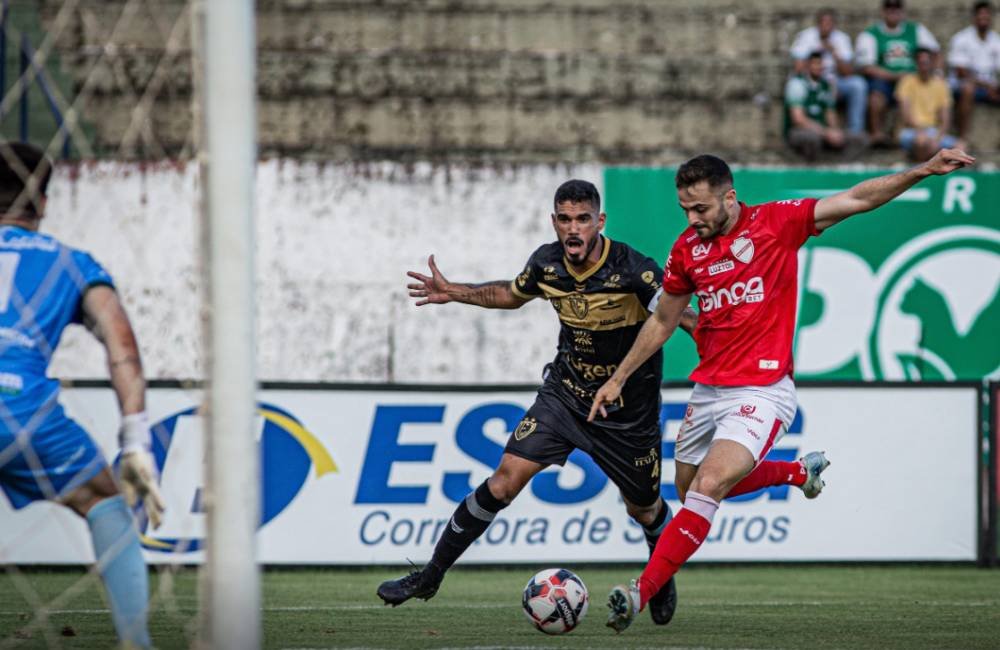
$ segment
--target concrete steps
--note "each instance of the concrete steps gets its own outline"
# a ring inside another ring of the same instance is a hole
[[[637,2],[497,0],[264,0],[258,3],[261,153],[297,155],[332,160],[406,159],[524,162],[676,162],[678,156],[709,150],[752,159],[797,162],[786,154],[780,137],[782,88],[789,66],[787,48],[796,31],[812,23],[814,7],[786,1],[694,2],[671,0]],[[64,26],[55,39],[59,65],[79,91],[89,80],[91,95],[82,108],[101,149],[116,150],[134,117],[128,100],[160,77],[151,119],[157,146],[139,140],[124,147],[122,155],[140,157],[180,151],[189,141],[191,80],[190,36],[182,2],[137,3],[123,16],[121,0],[82,0],[67,21],[59,23],[61,1],[43,0],[43,23]],[[911,0],[910,15],[925,22],[943,43],[967,23],[969,10],[963,5]],[[984,159],[1000,161],[1000,110],[979,110],[972,141]],[[854,35],[877,16],[877,2],[849,0],[839,3],[842,28]],[[174,36],[172,56],[164,58],[171,32]]]

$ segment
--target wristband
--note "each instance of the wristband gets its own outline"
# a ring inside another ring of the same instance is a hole
[[[149,451],[151,444],[150,428],[148,416],[144,410],[139,412],[122,416],[122,423],[119,436],[119,440],[122,454],[140,451]]]

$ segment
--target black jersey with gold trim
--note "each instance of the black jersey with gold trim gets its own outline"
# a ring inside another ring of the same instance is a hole
[[[627,245],[604,237],[602,254],[598,263],[582,274],[576,273],[565,258],[562,245],[558,242],[543,245],[533,253],[524,269],[512,282],[512,292],[525,299],[541,297],[549,301],[561,321],[557,356],[548,366],[542,391],[555,395],[577,414],[585,418],[589,412],[595,392],[614,372],[631,347],[660,294],[663,270],[656,262]],[[659,423],[660,388],[662,373],[662,351],[657,351],[625,382],[619,403],[609,407],[607,420],[598,420],[602,425],[615,430],[645,430]]]

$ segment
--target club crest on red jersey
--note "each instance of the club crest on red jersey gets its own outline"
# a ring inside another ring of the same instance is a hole
[[[735,258],[745,264],[747,264],[752,260],[754,253],[754,244],[748,237],[739,237],[730,244],[730,250]]]

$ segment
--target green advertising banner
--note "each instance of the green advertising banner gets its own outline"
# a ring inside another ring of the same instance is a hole
[[[795,345],[796,375],[798,379],[929,380],[979,379],[1000,373],[1000,173],[963,172],[925,180],[878,210],[849,219],[807,242],[799,254],[799,317]],[[678,205],[673,181],[674,169],[607,168],[604,175],[608,236],[628,243],[662,263],[686,221]],[[735,186],[740,200],[752,204],[774,200],[827,196],[883,172],[849,172],[791,169],[734,169]],[[693,341],[679,334],[666,344],[664,380],[684,380],[697,362]]]

